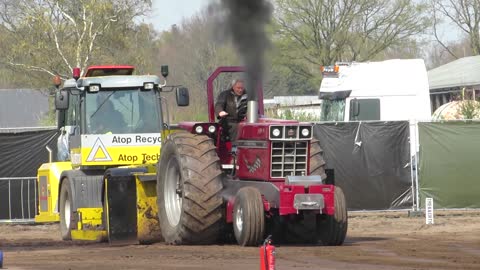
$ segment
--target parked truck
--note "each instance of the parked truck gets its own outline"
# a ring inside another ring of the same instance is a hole
[[[427,71],[423,59],[396,59],[377,62],[366,62],[338,63],[333,66],[322,67],[323,78],[319,91],[319,97],[322,101],[320,121],[359,121],[380,120],[384,121],[403,120],[430,120],[431,113]]]

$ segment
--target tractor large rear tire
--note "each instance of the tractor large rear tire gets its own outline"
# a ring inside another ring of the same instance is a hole
[[[70,184],[70,180],[67,178],[63,180],[60,192],[60,210],[59,208],[60,216],[60,226],[61,236],[63,240],[72,240],[71,233],[73,210],[72,197]]]
[[[323,150],[321,149],[319,141],[317,139],[313,139],[311,140],[310,151],[310,175],[320,175],[323,181],[324,180],[326,179],[325,166],[325,162],[323,156]]]
[[[265,216],[263,202],[261,194],[256,188],[250,187],[242,187],[237,193],[235,199],[233,215],[233,224],[234,234],[238,244],[242,246],[257,246],[263,240],[265,231]]]
[[[337,246],[342,245],[346,237],[347,230],[348,226],[348,219],[346,202],[344,194],[341,188],[336,186],[334,196],[334,202],[335,212],[333,216],[326,216],[322,219],[321,215],[317,219],[317,228],[320,239],[323,244],[329,246]]]
[[[221,194],[223,188],[221,168],[213,141],[206,136],[193,134],[185,132],[176,132],[168,136],[161,149],[161,156],[157,168],[157,201],[159,213],[159,219],[161,231],[166,243],[171,244],[208,244],[215,243],[219,238],[224,220],[223,201]]]

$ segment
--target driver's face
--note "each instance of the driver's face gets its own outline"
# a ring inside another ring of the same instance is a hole
[[[244,83],[240,81],[239,81],[235,83],[232,88],[233,88],[234,93],[239,96],[242,95],[243,95],[245,87],[244,89]]]

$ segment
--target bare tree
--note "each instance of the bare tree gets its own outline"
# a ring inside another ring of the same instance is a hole
[[[223,42],[215,31],[215,26],[216,20],[206,9],[202,12],[197,14],[186,20],[180,25],[175,25],[168,31],[162,33],[159,41],[157,57],[157,63],[166,64],[170,65],[171,75],[169,78],[169,84],[181,84],[189,88],[192,97],[190,106],[184,108],[172,107],[175,112],[171,114],[172,118],[171,120],[175,122],[182,120],[207,120],[207,113],[206,82],[209,75],[219,66],[234,65],[238,65],[239,61],[231,44]],[[217,85],[219,89],[227,86],[227,78],[219,78],[220,83]]]
[[[455,26],[468,36],[468,37],[473,56],[480,54],[480,0],[431,0],[431,7],[434,21],[433,26],[433,32],[436,40],[449,54],[456,58],[459,58],[445,41],[443,41],[438,32],[439,25],[443,22],[455,25]]]
[[[293,72],[308,78],[317,73],[320,65],[332,64],[336,61],[363,61],[376,58],[388,48],[411,42],[413,37],[426,29],[429,23],[423,12],[427,6],[412,0],[343,0],[334,1],[325,0],[276,0],[276,12],[275,16],[278,26],[275,37],[286,66]]]
[[[52,75],[60,75],[64,78],[68,77],[74,67],[79,67],[83,70],[92,61],[92,57],[98,49],[98,44],[102,37],[109,32],[113,25],[128,25],[133,23],[134,18],[145,14],[151,4],[151,0],[80,0],[74,1],[52,0],[4,0],[0,6],[0,28],[7,36],[0,40],[1,50],[1,63],[12,68],[33,72],[40,72]]]
[[[458,40],[447,41],[443,44],[448,47],[447,51],[444,46],[437,42],[430,43],[429,45],[424,47],[425,51],[424,51],[427,68],[431,69],[450,62],[455,60],[461,57],[469,56],[473,55],[468,37],[462,37]]]

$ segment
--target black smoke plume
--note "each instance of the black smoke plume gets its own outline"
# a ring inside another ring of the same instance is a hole
[[[266,51],[270,44],[269,40],[266,33],[265,28],[270,22],[273,10],[272,4],[266,0],[221,0],[220,5],[222,9],[224,25],[227,34],[232,38],[233,44],[237,50],[242,61],[246,68],[246,88],[248,92],[248,96],[249,100],[257,100],[257,95],[256,90],[261,84],[263,79],[265,64],[264,56]]]

